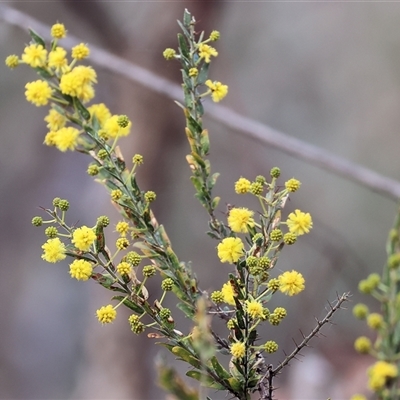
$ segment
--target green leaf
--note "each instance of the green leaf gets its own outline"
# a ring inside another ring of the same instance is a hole
[[[193,319],[195,312],[193,309],[193,307],[191,307],[184,303],[179,303],[175,306],[178,308],[185,314],[188,318]]]
[[[192,183],[195,188],[197,192],[201,192],[203,189],[203,185],[200,179],[195,176],[191,176],[190,178],[192,182]]]
[[[28,29],[30,35],[34,43],[41,45],[42,45],[44,49],[46,47],[44,39],[37,33],[32,29]]]
[[[54,75],[45,69],[43,68],[37,67],[35,69],[39,75],[40,76],[45,79],[48,79],[53,77]]]
[[[190,12],[186,9],[184,11],[183,20],[183,24],[187,27],[189,27],[192,19]]]
[[[197,380],[197,381],[201,382],[201,384],[207,387],[212,388],[218,390],[223,390],[226,388],[225,387],[217,382],[211,377],[199,371],[191,370],[186,373],[187,376]]]
[[[210,146],[208,131],[209,130],[205,129],[201,132],[200,137],[200,142],[202,150],[205,155],[208,155]]]
[[[217,180],[220,174],[218,173],[214,173],[209,179],[208,184],[208,186],[211,190],[215,185]]]
[[[208,77],[209,67],[210,67],[210,63],[205,63],[205,61],[200,69],[197,79],[198,84],[202,85],[203,84],[204,84]]]
[[[234,377],[232,377],[228,379],[228,381],[230,386],[233,390],[238,391],[240,390],[242,385],[241,384],[239,380]]]
[[[222,380],[227,379],[231,377],[231,374],[219,363],[218,359],[214,356],[210,360],[215,372]]]
[[[187,38],[190,38],[190,34],[183,24],[178,20],[177,22],[180,27],[184,33]]]
[[[178,39],[180,54],[188,60],[189,58],[189,51],[185,38],[182,34],[178,34]]]
[[[78,112],[81,117],[86,121],[90,119],[90,112],[86,109],[78,98],[74,97],[73,98],[73,103],[75,108]]]
[[[220,201],[220,197],[215,197],[212,201],[212,208],[215,209],[217,208]]]
[[[178,357],[178,359],[180,359],[188,363],[194,367],[200,369],[202,366],[200,360],[196,358],[186,350],[183,348],[178,346],[174,346],[172,350],[172,353]]]

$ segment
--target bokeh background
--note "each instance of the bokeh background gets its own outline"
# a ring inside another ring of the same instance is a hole
[[[197,17],[199,30],[219,29],[223,38],[216,44],[220,55],[212,64],[211,78],[230,85],[224,105],[299,139],[309,142],[398,180],[399,175],[400,79],[400,4],[395,3],[206,1],[110,2],[56,0],[51,2],[8,1],[1,5],[18,9],[48,25],[62,21],[74,35],[179,83],[179,65],[163,60],[162,52],[165,47],[176,47],[177,21],[186,7]],[[101,328],[94,317],[95,310],[109,301],[109,294],[93,283],[72,281],[68,275],[68,262],[51,265],[41,260],[41,244],[46,240],[42,230],[32,227],[29,220],[40,212],[38,206],[49,207],[54,196],[70,199],[69,220],[92,226],[99,215],[109,214],[115,223],[118,219],[102,187],[85,174],[89,160],[80,154],[60,153],[41,144],[47,129],[43,120],[47,110],[25,103],[24,84],[37,78],[26,66],[10,71],[4,65],[0,70],[0,114],[1,124],[0,169],[1,222],[0,241],[0,399],[122,399],[149,400],[166,398],[156,384],[154,361],[161,349],[145,336],[133,336],[123,315],[112,325]],[[355,392],[365,392],[365,368],[373,361],[355,354],[352,344],[357,335],[368,333],[365,326],[351,317],[351,306],[362,300],[373,308],[377,305],[357,293],[357,282],[373,271],[380,271],[385,259],[385,241],[398,207],[394,201],[296,158],[262,145],[205,117],[211,135],[211,158],[214,170],[223,174],[214,192],[222,197],[221,218],[225,202],[256,207],[256,203],[235,194],[232,185],[241,176],[267,175],[271,167],[280,166],[283,181],[294,176],[303,182],[301,190],[292,197],[286,212],[297,208],[313,214],[314,226],[312,232],[284,251],[277,267],[283,270],[295,268],[306,276],[306,290],[295,299],[282,296],[273,304],[287,307],[289,316],[277,329],[265,329],[265,337],[279,341],[280,348],[290,352],[302,335],[314,327],[314,317],[322,318],[328,300],[334,301],[338,292],[352,291],[352,302],[323,331],[325,336],[312,340],[312,347],[302,352],[305,357],[293,362],[277,380],[279,400],[345,399]],[[187,151],[182,113],[172,101],[106,70],[98,68],[97,102],[104,101],[114,113],[130,115],[134,132],[120,143],[126,158],[139,151],[146,159],[138,178],[143,188],[158,192],[154,209],[159,220],[165,225],[177,254],[183,260],[191,260],[203,289],[217,289],[225,282],[229,267],[218,262],[214,242],[203,233],[207,228],[206,214],[194,198],[185,157]],[[0,19],[0,59],[12,53],[20,54],[29,39],[27,32]],[[271,361],[277,363],[285,356],[281,350]],[[223,394],[209,392],[213,399],[225,398]],[[183,374],[187,366],[178,364]]]

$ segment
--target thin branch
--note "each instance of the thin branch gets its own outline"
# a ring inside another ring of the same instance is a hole
[[[329,322],[333,315],[337,310],[341,308],[342,303],[348,300],[350,296],[350,293],[345,293],[338,297],[335,305],[331,305],[329,302],[330,309],[325,317],[321,321],[317,319],[317,324],[314,328],[309,335],[305,336],[302,333],[303,339],[302,341],[298,346],[294,340],[296,347],[292,352],[292,353],[285,358],[283,362],[279,364],[277,368],[272,371],[272,375],[274,376],[279,373],[281,369],[288,365],[290,361],[300,355],[299,353],[303,348],[308,346],[308,342],[315,336],[319,334],[321,329],[325,324]]]
[[[290,135],[283,133],[255,120],[239,114],[229,108],[206,101],[207,105],[207,114],[215,120],[236,131],[240,132],[257,141],[318,167],[364,186],[377,193],[396,201],[400,200],[400,182],[380,174],[372,170],[338,156],[326,150],[298,139]],[[174,100],[182,98],[182,91],[180,86],[124,59],[101,49],[91,44],[91,60],[98,65],[156,92]],[[30,27],[46,38],[50,38],[50,27],[22,12],[0,4],[0,20],[23,29]],[[83,41],[71,35],[63,41],[67,48]]]

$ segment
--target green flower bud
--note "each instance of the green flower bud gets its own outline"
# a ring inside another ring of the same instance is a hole
[[[278,349],[278,344],[274,341],[267,341],[264,346],[265,351],[268,353],[273,353],[277,351]]]
[[[368,307],[365,304],[359,303],[353,307],[353,315],[358,319],[362,320],[366,318],[369,312],[369,311]]]
[[[282,307],[278,307],[274,310],[273,314],[275,315],[282,320],[282,319],[286,317],[287,313],[286,309]]]
[[[166,60],[170,60],[174,58],[175,58],[176,52],[175,50],[171,48],[168,48],[164,50],[163,55]]]
[[[161,319],[164,320],[168,320],[171,316],[171,310],[167,308],[162,308],[164,309],[160,310],[159,314]]]
[[[274,178],[278,178],[280,175],[280,169],[277,167],[273,167],[270,171],[270,176]]]
[[[277,278],[272,278],[268,283],[268,288],[275,292],[279,289],[280,285],[279,279]]]
[[[142,259],[142,258],[137,252],[133,251],[130,251],[126,256],[126,261],[135,267],[139,265]]]
[[[129,119],[126,115],[119,115],[117,119],[117,123],[119,127],[124,128],[126,128],[129,124],[130,120]]]
[[[285,244],[290,245],[294,244],[297,240],[297,235],[293,233],[289,232],[283,236],[283,240]]]
[[[360,336],[362,337],[357,338],[354,344],[354,347],[357,352],[361,354],[368,354],[370,351],[372,347],[372,343],[371,343],[370,339],[364,336]]]
[[[41,226],[43,222],[43,221],[42,217],[38,216],[35,216],[32,220],[32,224],[37,227]]]
[[[277,326],[281,322],[281,318],[277,315],[273,313],[270,314],[268,319],[271,324],[272,325]]]
[[[49,238],[53,238],[57,237],[58,231],[56,227],[52,226],[51,226],[45,229],[45,235]]]
[[[252,182],[250,186],[250,193],[256,196],[261,195],[263,192],[263,184],[259,182]]]
[[[53,206],[58,208],[59,207],[59,203],[61,199],[58,197],[57,197],[53,199]]]
[[[151,277],[155,275],[156,273],[156,269],[153,265],[149,265],[144,267],[143,268],[143,275],[146,277]]]
[[[107,158],[108,156],[108,152],[104,149],[100,149],[97,154],[98,158],[101,160],[103,160]]]
[[[220,291],[215,291],[211,293],[211,297],[210,295],[212,301],[217,304],[220,303],[222,303],[224,300],[224,296],[222,292]]]
[[[132,159],[132,162],[137,165],[142,165],[144,161],[144,160],[143,156],[139,154],[135,154]]]
[[[61,211],[68,211],[70,205],[68,200],[63,199],[59,201],[59,207]]]
[[[104,228],[108,226],[110,222],[110,221],[109,217],[105,216],[101,216],[97,218],[97,225],[104,227]]]
[[[167,278],[162,281],[161,286],[162,290],[167,291],[171,291],[173,288],[174,282],[171,278]]]
[[[88,175],[92,176],[96,176],[99,172],[99,168],[97,164],[90,164],[88,167],[87,171]]]
[[[270,239],[273,241],[277,242],[283,239],[283,233],[280,229],[276,228],[277,229],[272,230],[270,234]]]
[[[156,198],[156,193],[152,191],[147,191],[144,196],[146,201],[150,203],[151,202],[153,202]]]

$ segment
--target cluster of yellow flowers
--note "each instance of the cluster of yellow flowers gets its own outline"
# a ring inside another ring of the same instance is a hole
[[[63,24],[57,23],[50,28],[53,39],[50,49],[46,49],[45,44],[40,37],[32,33],[33,43],[26,46],[21,57],[14,55],[7,56],[5,63],[8,67],[14,68],[21,64],[26,64],[35,69],[42,78],[25,84],[25,94],[27,101],[37,106],[45,106],[51,101],[51,108],[45,120],[49,129],[44,141],[45,145],[57,147],[61,151],[74,150],[81,144],[85,144],[80,135],[85,131],[72,126],[65,127],[68,121],[72,121],[76,123],[79,110],[84,110],[83,105],[93,99],[95,95],[94,85],[97,81],[96,71],[90,66],[76,65],[78,61],[86,59],[90,54],[90,49],[86,44],[80,43],[72,48],[70,62],[66,50],[58,44],[59,39],[65,38],[67,32]],[[100,128],[99,136],[106,140],[128,135],[131,128],[130,122],[125,126],[121,126],[119,122],[120,116],[111,114],[107,107],[102,104],[94,104],[87,108],[91,122],[95,119]]]
[[[215,48],[207,44],[207,43],[218,40],[220,37],[219,31],[212,31],[209,38],[197,44],[195,48],[192,51],[191,60],[196,60],[190,66],[188,75],[192,79],[192,83],[195,87],[201,84],[205,84],[207,86],[208,90],[199,97],[204,97],[210,94],[213,102],[218,102],[225,98],[228,93],[228,86],[218,81],[204,80],[199,79],[199,71],[201,68],[201,63],[204,62],[208,65],[211,61],[211,57],[217,57],[218,53]],[[176,59],[180,59],[183,55],[178,55],[174,49],[166,48],[163,54],[165,59],[169,60]]]
[[[268,320],[273,325],[278,325],[286,315],[286,309],[279,307],[272,312],[264,305],[269,299],[269,295],[279,291],[290,296],[299,294],[305,287],[305,281],[301,273],[294,270],[285,272],[274,278],[269,278],[269,273],[273,266],[270,254],[273,254],[285,244],[293,244],[297,237],[310,232],[313,225],[311,215],[298,210],[291,212],[285,222],[269,214],[268,210],[275,209],[289,194],[298,190],[301,184],[298,180],[291,178],[285,184],[285,188],[280,192],[275,192],[275,181],[281,172],[274,167],[271,171],[272,180],[271,184],[267,183],[265,177],[258,176],[254,182],[242,177],[235,184],[235,191],[239,194],[251,193],[259,199],[263,212],[260,216],[261,220],[258,224],[254,218],[254,211],[241,207],[233,207],[228,210],[227,223],[231,231],[231,235],[221,240],[217,247],[217,253],[221,262],[233,264],[238,268],[246,267],[255,288],[248,287],[249,293],[245,295],[240,295],[240,283],[230,280],[223,285],[220,291],[212,292],[211,299],[217,304],[222,302],[235,307],[242,302],[244,309],[250,318],[257,323]],[[235,341],[231,346],[231,353],[234,358],[244,357],[246,347],[244,341]],[[248,245],[236,234],[245,234],[249,235],[247,242],[252,244]],[[268,344],[268,352],[278,349],[276,343]],[[286,225],[289,230],[285,235],[280,228],[280,225]],[[264,196],[263,191],[267,186],[268,194]],[[266,286],[265,290],[259,290],[264,285]],[[275,220],[272,224],[271,219]]]

